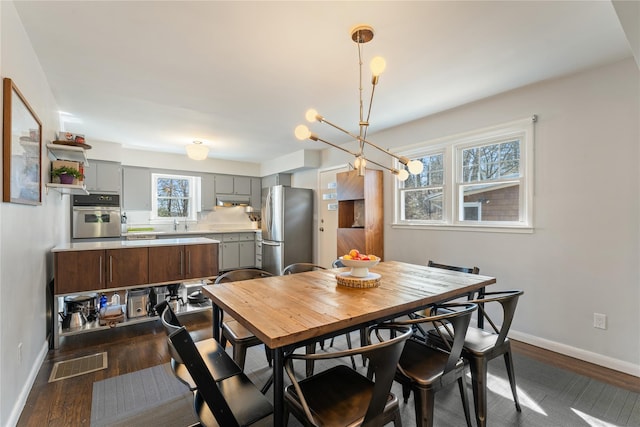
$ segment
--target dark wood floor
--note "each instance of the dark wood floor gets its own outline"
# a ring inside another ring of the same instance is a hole
[[[17,426],[90,426],[91,401],[93,382],[139,370],[170,361],[166,344],[166,336],[161,324],[157,321],[100,332],[63,338],[59,349],[50,351],[39,372]],[[640,393],[640,382],[638,378],[519,342],[514,342],[514,351],[532,358],[633,392]],[[108,365],[107,369],[48,384],[48,379],[55,362],[96,353],[108,351]],[[203,338],[211,336],[211,312],[191,314],[182,319],[191,332],[195,332]]]

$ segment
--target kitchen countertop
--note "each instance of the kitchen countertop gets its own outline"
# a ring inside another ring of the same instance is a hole
[[[193,238],[154,239],[150,240],[121,240],[98,242],[78,242],[63,244],[53,248],[52,252],[74,251],[93,250],[116,249],[144,247],[169,246],[220,243],[218,240],[202,237],[195,237]]]

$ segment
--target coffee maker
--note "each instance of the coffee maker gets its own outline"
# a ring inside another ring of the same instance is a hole
[[[161,302],[166,301],[170,294],[167,286],[158,286],[152,288],[152,291],[150,295],[150,307],[151,307],[150,311],[152,314],[161,315],[161,313],[155,313],[155,306]]]

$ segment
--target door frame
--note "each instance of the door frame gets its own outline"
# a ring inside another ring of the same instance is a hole
[[[337,171],[343,169],[350,170],[351,166],[348,162],[343,164],[335,165],[326,168],[318,169],[317,175],[316,192],[316,219],[315,223],[316,227],[315,230],[316,240],[316,259],[319,265],[321,262],[321,241],[322,233],[318,230],[322,225],[320,224],[321,214],[321,210],[323,207],[322,192],[323,188],[321,188],[321,175],[326,172]]]

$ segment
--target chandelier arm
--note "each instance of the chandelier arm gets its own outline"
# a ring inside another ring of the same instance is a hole
[[[406,166],[409,162],[410,161],[407,157],[394,154],[388,150],[381,147],[372,142],[365,139],[358,139],[362,142],[366,143],[375,148],[395,158],[401,163]]]
[[[390,172],[395,175],[396,175],[400,172],[397,169],[386,166],[372,160],[368,159],[365,160],[369,163],[372,163],[378,166],[388,170]]]
[[[370,97],[369,104],[366,121],[367,125],[369,123],[372,107],[374,96],[375,89],[376,85],[372,85],[371,95]],[[367,136],[368,126],[367,126],[362,136],[365,141]]]
[[[312,135],[314,136],[313,140],[321,141],[322,142],[347,153],[356,157],[360,155],[338,145],[318,137],[316,135]]]

